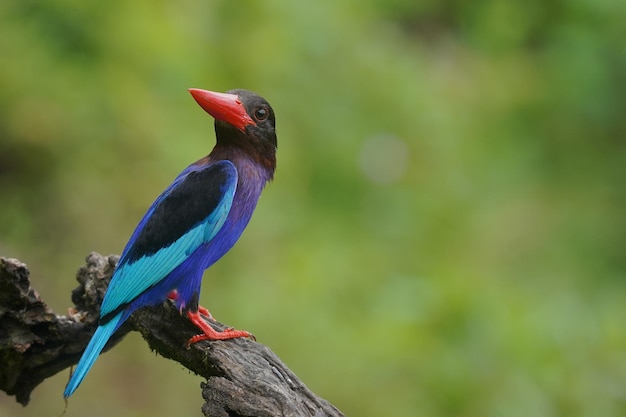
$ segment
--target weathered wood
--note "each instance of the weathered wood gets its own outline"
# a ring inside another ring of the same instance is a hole
[[[111,348],[131,330],[139,331],[152,349],[164,357],[174,360],[207,379],[202,385],[202,394],[206,402],[202,408],[204,416],[343,416],[341,412],[325,400],[312,393],[280,360],[269,348],[251,340],[237,339],[222,341],[202,341],[187,348],[187,340],[197,333],[197,329],[175,309],[172,303],[166,302],[161,305],[142,309],[133,314],[128,322],[114,336],[104,350]],[[30,286],[29,273],[26,265],[15,259],[0,258],[0,388],[23,405],[27,405],[32,391],[43,380],[76,363],[96,327],[100,304],[118,258],[91,253],[76,275],[80,285],[71,294],[75,306],[66,316],[54,314]],[[222,330],[226,327],[216,322],[210,322],[215,328]]]

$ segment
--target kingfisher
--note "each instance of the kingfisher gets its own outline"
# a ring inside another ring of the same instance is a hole
[[[121,255],[101,305],[98,327],[81,357],[64,391],[65,399],[71,396],[89,371],[112,334],[139,308],[159,304],[170,298],[176,306],[202,332],[188,340],[190,344],[203,340],[222,340],[241,337],[254,338],[250,332],[230,328],[224,331],[214,330],[203,317],[211,318],[208,310],[198,305],[203,273],[233,247],[250,221],[264,186],[274,178],[277,143],[274,111],[266,100],[252,92],[240,88],[221,93],[192,88],[189,92],[200,106],[215,119],[216,144],[209,154],[185,168],[151,205],[131,236]]]

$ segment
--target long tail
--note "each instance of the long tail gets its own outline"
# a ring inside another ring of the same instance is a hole
[[[75,370],[71,376],[70,380],[67,385],[64,392],[64,398],[69,398],[80,384],[95,362],[105,345],[120,323],[123,312],[121,312],[103,325],[99,326],[93,336],[79,361]]]

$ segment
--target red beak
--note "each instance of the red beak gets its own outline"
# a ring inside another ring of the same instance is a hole
[[[256,125],[247,112],[241,101],[237,95],[220,93],[200,89],[190,88],[188,90],[196,101],[203,109],[217,120],[220,120],[230,124],[242,131],[245,132],[245,126],[252,124]]]

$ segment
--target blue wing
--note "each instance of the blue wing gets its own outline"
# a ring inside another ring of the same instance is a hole
[[[192,165],[182,172],[161,196],[155,201],[137,227],[123,252],[102,304],[100,323],[81,358],[64,391],[64,398],[71,396],[88,372],[111,336],[124,320],[124,308],[148,289],[165,278],[203,244],[209,242],[219,231],[226,220],[231,207],[236,189],[238,176],[234,165],[229,161],[222,161],[211,164]]]
[[[207,165],[192,165],[180,174],[168,189],[155,201],[139,224],[123,252],[104,299],[101,308],[101,323],[105,323],[145,291],[162,280],[189,257],[199,247],[213,238],[224,224],[230,210],[236,189],[238,176],[236,169],[230,161],[226,160]]]

